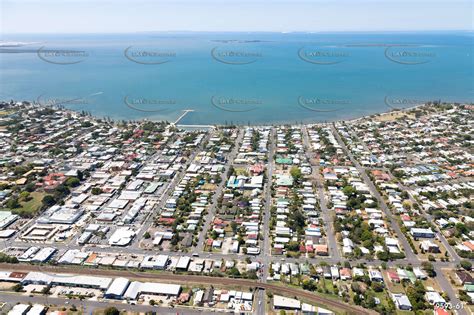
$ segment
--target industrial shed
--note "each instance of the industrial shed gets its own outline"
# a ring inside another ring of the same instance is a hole
[[[169,296],[173,296],[178,297],[181,291],[181,286],[175,284],[153,283],[147,282],[143,283],[135,281],[131,283],[125,293],[124,298],[133,300],[137,299],[139,295],[143,294],[156,295]]]
[[[74,275],[64,274],[56,275],[48,274],[40,272],[29,272],[27,276],[20,282],[24,285],[29,284],[52,285],[56,285],[76,287],[95,288],[93,289],[107,290],[112,282],[112,278],[102,277],[86,276],[78,275]]]
[[[105,298],[114,299],[121,299],[125,293],[130,284],[129,280],[125,278],[116,278],[112,283],[108,289],[105,294]]]

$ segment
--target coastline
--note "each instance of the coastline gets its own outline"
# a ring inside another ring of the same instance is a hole
[[[90,115],[93,119],[97,120],[108,119],[115,122],[125,121],[126,123],[138,121],[149,121],[159,123],[167,122],[170,125],[182,128],[194,128],[198,129],[203,128],[217,128],[230,125],[216,123],[212,124],[180,124],[179,122],[189,113],[193,112],[193,110],[186,109],[181,111],[179,116],[171,122],[167,120],[158,120],[146,118],[136,119],[125,119],[115,118],[105,115],[101,116],[92,114],[88,111],[69,109],[69,108],[54,106],[46,106],[28,101],[24,100],[25,101],[13,101],[14,104],[23,103],[21,104],[34,107],[43,108],[53,108],[60,109],[71,114],[79,115],[84,112]],[[402,108],[393,108],[389,110],[347,119],[336,119],[324,121],[296,123],[289,122],[275,122],[264,124],[232,124],[236,126],[270,126],[293,125],[316,125],[320,124],[322,125],[342,122],[349,123],[355,123],[365,119],[388,115],[391,113],[405,113],[435,103],[424,103],[408,107]],[[469,105],[469,102],[441,102],[444,103],[458,103],[464,105]],[[10,104],[10,102],[0,100],[0,104]]]

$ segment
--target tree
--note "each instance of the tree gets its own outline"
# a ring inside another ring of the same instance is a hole
[[[472,263],[470,261],[466,260],[461,260],[460,262],[460,266],[464,269],[470,271],[472,268]]]
[[[251,270],[246,273],[247,278],[252,279],[258,279],[258,276],[256,271],[255,270]]]
[[[29,192],[33,192],[35,189],[35,184],[33,183],[29,183],[25,186],[25,190]]]
[[[228,274],[231,276],[235,277],[239,277],[241,275],[239,271],[236,267],[233,267],[229,269]]]
[[[288,241],[287,247],[286,245],[287,250],[292,251],[297,251],[299,250],[299,246],[300,246],[298,242],[296,241],[290,241],[289,243]]]
[[[305,216],[299,209],[295,209],[295,211],[290,211],[288,221],[288,225],[292,230],[297,231],[301,230],[304,228],[306,220]]]
[[[411,202],[408,200],[404,200],[402,204],[403,208],[406,210],[410,210],[411,208]]]
[[[302,174],[300,168],[296,166],[293,166],[290,170],[290,174],[295,182],[299,182],[300,178],[301,180]]]
[[[359,305],[360,305],[362,301],[359,295],[360,294],[354,294],[353,300],[354,304]]]
[[[30,193],[28,191],[24,191],[19,194],[19,199],[26,202],[27,201],[31,200]]]
[[[432,277],[436,276],[436,272],[435,272],[433,264],[429,262],[426,261],[422,263],[422,267],[427,273],[429,277]]]
[[[304,281],[303,279],[302,286],[304,290],[312,291],[315,291],[317,287],[317,285],[315,283],[312,279],[305,279]]]
[[[355,195],[356,193],[356,192],[355,188],[349,185],[343,188],[343,193],[347,196]]]
[[[94,195],[98,195],[102,193],[102,189],[101,189],[97,187],[93,187],[91,190],[91,193]]]
[[[149,231],[145,232],[143,236],[145,239],[149,239],[151,237],[149,232],[147,232]]]
[[[173,245],[177,245],[180,239],[179,232],[175,232],[175,234],[174,232],[170,241],[170,244]]]
[[[13,291],[18,292],[22,291],[23,289],[23,285],[22,287],[21,283],[16,283],[18,284],[15,284],[12,288]]]
[[[104,314],[107,315],[120,315],[120,314],[119,310],[115,307],[108,307],[104,310]]]
[[[381,292],[385,289],[384,288],[383,284],[376,282],[372,282],[371,285],[372,289],[376,292]]]
[[[414,284],[407,287],[406,292],[407,296],[411,303],[414,311],[421,310],[422,310],[428,307],[425,303],[424,295],[426,291],[421,281],[417,280]]]
[[[19,202],[18,198],[14,197],[13,197],[9,199],[6,204],[6,207],[11,209],[15,209],[21,207],[20,203]]]
[[[42,204],[47,207],[50,207],[56,203],[56,200],[51,195],[47,195],[45,196],[44,196],[42,200]]]
[[[238,224],[234,221],[233,220],[230,224],[231,227],[234,234],[236,234],[238,226]]]
[[[72,187],[76,187],[80,185],[80,180],[77,178],[75,177],[71,177],[67,179],[65,183],[67,185],[65,186]]]
[[[14,264],[19,262],[17,258],[13,256],[10,256],[4,253],[0,252],[0,262],[3,262],[10,263]]]
[[[402,193],[401,191],[400,197],[403,199],[409,199],[409,196],[407,191],[403,191]]]
[[[44,295],[48,295],[50,292],[51,287],[52,286],[48,285],[44,287],[41,291],[42,294]]]

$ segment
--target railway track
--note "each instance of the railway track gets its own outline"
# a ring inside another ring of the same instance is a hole
[[[348,314],[366,314],[368,315],[377,314],[377,312],[353,305],[348,304],[342,301],[334,300],[319,296],[311,292],[300,289],[246,279],[239,279],[193,275],[162,273],[139,272],[126,270],[98,269],[92,268],[83,268],[59,266],[46,266],[22,264],[14,264],[0,263],[0,270],[7,270],[19,272],[29,272],[31,271],[57,273],[65,273],[87,275],[117,277],[126,277],[135,280],[148,280],[153,281],[160,280],[170,282],[206,285],[227,286],[235,286],[259,288],[270,291],[274,293],[285,294],[292,297],[303,298],[316,304],[322,304],[329,307],[334,307],[344,311]]]

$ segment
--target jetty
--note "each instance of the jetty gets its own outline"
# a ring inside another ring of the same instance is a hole
[[[189,112],[193,112],[195,110],[191,109],[186,109],[184,110],[183,111],[183,112],[177,119],[173,124],[176,125],[180,122],[179,121],[183,119]]]

